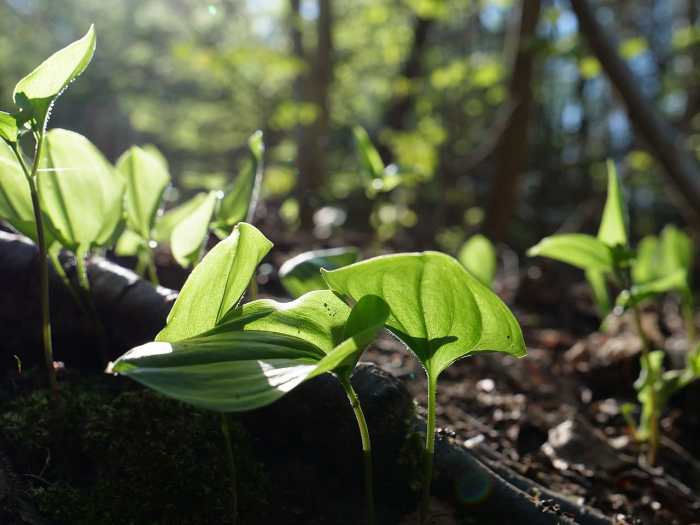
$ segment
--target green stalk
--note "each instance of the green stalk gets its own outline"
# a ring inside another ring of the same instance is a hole
[[[149,279],[154,286],[159,286],[159,279],[157,273],[157,268],[155,264],[155,259],[153,251],[151,247],[147,245],[147,267]]]
[[[437,379],[428,371],[428,397],[426,439],[423,460],[423,488],[420,512],[420,524],[424,525],[427,521],[430,511],[430,502],[432,478],[436,425],[436,407]]]
[[[97,336],[99,341],[99,353],[104,366],[109,362],[107,337],[105,330],[91,295],[91,287],[89,281],[85,263],[87,255],[87,250],[80,246],[75,254],[76,262],[76,267],[79,284],[84,293],[89,312],[97,332]]]
[[[364,473],[365,493],[367,513],[367,521],[368,525],[376,525],[376,519],[374,497],[372,456],[371,445],[368,427],[357,395],[349,379],[345,374],[338,377],[344,389],[352,407],[355,415],[360,433],[363,453]]]
[[[43,133],[39,133],[36,137],[35,155],[31,170],[29,171],[17,144],[13,143],[12,148],[23,170],[30,188],[34,216],[36,228],[39,254],[39,277],[42,323],[42,338],[45,362],[47,370],[49,386],[56,401],[58,397],[58,384],[53,363],[53,355],[49,295],[48,256],[43,218],[41,211],[39,191],[36,178],[43,145]]]
[[[652,384],[650,388],[650,411],[649,448],[647,452],[647,460],[650,466],[654,465],[656,461],[656,457],[659,444],[659,434],[658,421],[659,417],[658,410],[658,402],[657,398],[656,385]],[[639,337],[642,343],[642,360],[647,370],[651,371],[651,364],[649,356],[651,349],[651,344],[643,329],[641,319],[641,315],[638,305],[633,305],[633,310],[636,328]]]
[[[236,525],[238,518],[238,506],[237,483],[236,468],[231,441],[230,421],[227,414],[221,413],[221,427],[224,440],[224,446],[226,454],[227,462],[231,479],[231,488],[230,486],[232,524]]]
[[[76,304],[82,309],[85,310],[85,306],[74,286],[71,282],[59,260],[58,254],[58,250],[54,250],[49,247],[48,254],[49,258],[56,273],[68,290]]]

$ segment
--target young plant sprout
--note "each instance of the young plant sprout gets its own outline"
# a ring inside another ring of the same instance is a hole
[[[44,177],[39,175],[39,169],[44,159],[44,150],[47,124],[55,101],[66,88],[86,69],[94,54],[96,43],[94,26],[92,25],[84,37],[55,53],[19,82],[14,89],[13,98],[19,110],[13,114],[0,112],[0,138],[10,147],[25,177],[32,203],[33,227],[26,225],[26,216],[22,218],[24,223],[23,228],[30,231],[38,246],[39,254],[39,274],[42,321],[42,338],[45,360],[50,386],[54,396],[58,396],[58,386],[53,365],[53,360],[48,281],[48,266],[50,242],[52,238],[48,235],[44,220],[45,204],[44,199],[48,199],[40,188],[43,184]],[[34,140],[34,155],[30,164],[26,161],[19,142],[21,137],[26,134],[30,134]],[[3,177],[2,186],[5,186],[5,172],[0,172]],[[15,186],[18,181],[15,176]]]
[[[353,133],[360,162],[361,172],[364,178],[364,182],[366,193],[369,198],[373,198],[379,193],[391,191],[401,183],[401,178],[397,166],[393,164],[386,166],[382,160],[380,155],[373,144],[368,134],[364,128],[360,126],[354,126]]]
[[[695,336],[692,299],[689,282],[690,269],[692,265],[692,245],[689,239],[677,229],[668,227],[663,232],[660,240],[650,237],[642,241],[636,254],[629,246],[627,231],[627,218],[618,177],[613,162],[608,162],[608,187],[606,203],[597,237],[583,234],[563,234],[546,237],[528,251],[529,256],[540,255],[568,263],[585,271],[601,313],[605,316],[612,309],[606,281],[611,281],[622,289],[616,301],[616,308],[621,312],[631,308],[638,336],[642,342],[641,375],[635,385],[643,408],[640,424],[635,433],[639,441],[648,443],[647,462],[654,465],[660,440],[659,433],[659,419],[664,406],[671,394],[684,386],[697,377],[697,352],[690,352]],[[689,353],[685,370],[665,372],[663,368],[663,351],[653,351],[652,344],[642,328],[640,303],[649,298],[670,291],[676,291],[681,294],[687,329]]]
[[[290,303],[260,300],[237,306],[254,274],[256,267],[271,247],[271,243],[254,227],[246,223],[239,223],[230,236],[216,245],[195,268],[186,282],[168,317],[167,323],[154,342],[132,349],[110,365],[109,371],[126,375],[168,396],[204,408],[224,413],[247,411],[270,404],[306,380],[326,372],[335,373],[346,392],[356,416],[363,446],[369,523],[374,523],[370,442],[365,420],[349,378],[361,353],[383,327],[389,314],[388,305],[379,297],[366,297],[351,309],[329,290],[311,292]]]
[[[423,491],[420,511],[421,523],[425,523],[429,515],[436,423],[436,404],[437,382],[440,374],[457,360],[479,351],[498,351],[521,357],[527,353],[519,324],[506,305],[491,291],[453,258],[438,252],[423,252],[380,256],[332,271],[321,271],[330,290],[357,301],[369,296],[378,296],[388,304],[390,313],[385,326],[395,335],[416,355],[426,371],[428,386],[427,428],[424,455]]]
[[[469,238],[462,246],[458,255],[458,259],[466,269],[479,279],[482,283],[491,288],[496,274],[497,262],[496,250],[490,240],[482,235],[478,234]]]
[[[282,284],[292,297],[296,298],[308,292],[315,290],[326,289],[326,285],[320,273],[321,268],[328,270],[336,269],[356,262],[359,258],[359,251],[353,247],[342,247],[329,249],[309,251],[298,255],[286,261],[279,269],[279,277]]]

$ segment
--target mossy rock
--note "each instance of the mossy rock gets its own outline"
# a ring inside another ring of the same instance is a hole
[[[18,472],[28,480],[30,493],[41,513],[54,523],[67,525],[120,524],[146,525],[163,524],[190,525],[231,522],[231,481],[227,464],[219,415],[195,409],[141,389],[118,391],[105,388],[98,382],[65,385],[62,390],[64,405],[60,413],[51,409],[50,396],[46,391],[36,391],[14,401],[0,415],[0,431]],[[267,483],[261,466],[252,457],[246,432],[234,423],[232,439],[238,477],[239,523],[258,521],[266,499]]]

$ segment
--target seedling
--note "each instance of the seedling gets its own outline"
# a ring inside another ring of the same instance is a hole
[[[401,183],[401,178],[398,168],[395,164],[385,165],[365,129],[360,126],[355,126],[353,131],[361,168],[361,172],[363,176],[366,193],[369,198],[373,198],[379,193],[391,191]]]
[[[384,300],[370,296],[356,304],[352,310],[329,290],[308,293],[289,304],[260,299],[237,307],[258,265],[272,245],[256,228],[241,222],[228,237],[215,246],[193,270],[172,309],[166,325],[153,342],[130,350],[109,367],[109,371],[126,375],[166,395],[200,407],[224,413],[245,411],[270,404],[306,380],[326,372],[336,375],[347,394],[356,416],[361,435],[365,462],[369,520],[373,523],[371,451],[367,427],[349,377],[361,353],[383,327],[389,312]]]
[[[55,53],[19,82],[14,89],[13,99],[19,110],[12,114],[0,112],[0,137],[9,146],[16,158],[25,177],[31,197],[34,228],[26,225],[26,214],[21,214],[24,223],[21,227],[30,231],[37,242],[39,253],[39,273],[42,319],[42,339],[50,386],[56,397],[59,393],[53,363],[48,282],[48,263],[50,239],[47,235],[42,210],[44,205],[39,195],[39,188],[43,183],[44,176],[39,177],[39,168],[44,159],[44,152],[46,129],[52,108],[59,95],[86,69],[94,54],[96,41],[93,25],[84,37]],[[33,160],[30,165],[26,162],[19,143],[20,137],[30,133],[35,143]],[[42,199],[51,198],[43,195],[42,189]],[[5,186],[4,178],[1,186]]]
[[[458,255],[458,259],[466,269],[470,271],[475,276],[484,284],[490,288],[492,287],[496,272],[497,260],[495,248],[489,239],[482,235],[478,234],[468,239],[461,248]]]
[[[635,385],[643,407],[641,421],[636,434],[639,440],[648,442],[647,461],[654,465],[659,442],[658,419],[670,395],[696,377],[696,354],[689,351],[688,364],[684,371],[663,372],[663,352],[654,350],[642,327],[639,304],[646,299],[670,291],[678,291],[682,295],[690,348],[695,336],[692,299],[688,278],[692,262],[692,246],[689,239],[676,228],[666,227],[660,241],[650,237],[641,242],[636,255],[628,243],[626,212],[614,163],[608,161],[608,194],[597,238],[583,234],[563,234],[546,237],[528,251],[529,256],[539,255],[566,262],[585,271],[602,315],[606,315],[612,309],[607,286],[609,280],[622,289],[616,301],[617,308],[620,312],[631,308],[638,335],[642,343],[641,374]]]
[[[328,249],[305,252],[286,261],[279,269],[279,277],[282,284],[292,297],[297,297],[314,290],[326,289],[326,285],[320,273],[320,269],[333,270],[357,262],[360,254],[354,246]]]
[[[330,290],[357,301],[369,296],[378,296],[387,303],[391,312],[385,326],[409,347],[426,370],[428,389],[427,427],[424,455],[423,492],[421,506],[421,522],[426,523],[429,511],[436,424],[436,394],[439,375],[455,361],[479,351],[498,351],[521,357],[527,353],[519,324],[506,305],[490,290],[453,258],[436,251],[380,256],[332,271],[321,271]]]

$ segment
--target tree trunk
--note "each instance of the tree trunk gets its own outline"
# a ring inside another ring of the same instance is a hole
[[[618,54],[614,42],[597,19],[591,6],[586,0],[571,0],[572,7],[577,16],[581,33],[585,35],[592,50],[621,97],[627,111],[628,116],[640,137],[644,139],[652,152],[664,168],[681,208],[689,222],[696,230],[700,231],[700,172],[695,161],[687,150],[683,139],[659,114],[639,89],[639,81]]]
[[[493,241],[502,241],[506,235],[508,227],[518,200],[519,179],[527,164],[529,118],[532,104],[532,92],[531,83],[535,52],[533,44],[541,9],[541,0],[522,0],[520,10],[520,20],[517,40],[513,42],[514,58],[509,86],[510,102],[513,106],[508,125],[503,134],[495,151],[497,170],[490,186],[484,230]]]

